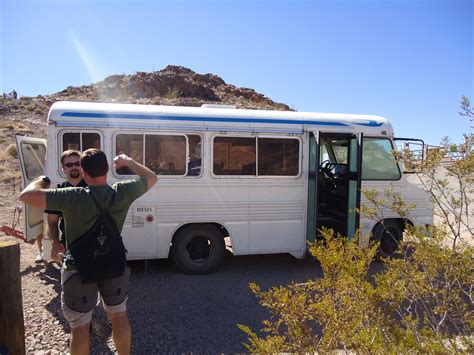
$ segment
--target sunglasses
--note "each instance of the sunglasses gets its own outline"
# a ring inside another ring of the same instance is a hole
[[[70,163],[65,163],[64,166],[68,168],[70,168],[74,166],[78,167],[82,165],[81,164],[78,160],[78,162]]]

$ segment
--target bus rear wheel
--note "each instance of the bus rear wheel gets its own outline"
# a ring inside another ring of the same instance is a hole
[[[214,271],[223,261],[225,254],[225,242],[222,233],[215,227],[211,225],[190,225],[180,230],[173,240],[172,251],[172,258],[177,267],[184,272],[188,274],[205,274]]]
[[[378,255],[382,257],[391,257],[395,253],[398,248],[399,244],[403,237],[403,226],[399,221],[387,219],[380,222],[376,225],[373,231],[373,238],[375,241],[380,242],[379,250],[378,251]]]

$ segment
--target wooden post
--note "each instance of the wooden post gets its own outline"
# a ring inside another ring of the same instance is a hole
[[[18,242],[6,241],[0,241],[0,349],[8,351],[9,355],[25,354],[25,337],[21,286],[20,267],[20,248]]]

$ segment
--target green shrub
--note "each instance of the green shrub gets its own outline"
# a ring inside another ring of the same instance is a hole
[[[359,353],[402,353],[413,352],[446,353],[469,351],[474,349],[471,333],[473,325],[472,300],[472,287],[474,283],[472,272],[473,247],[454,250],[443,245],[444,236],[436,231],[429,231],[430,238],[426,230],[411,229],[401,247],[403,258],[386,260],[385,269],[375,276],[375,282],[371,282],[368,268],[379,246],[373,245],[365,249],[359,248],[357,241],[335,236],[333,230],[322,230],[324,241],[309,244],[309,252],[320,262],[324,277],[301,284],[292,284],[286,287],[276,287],[264,292],[255,283],[249,286],[260,299],[260,303],[270,311],[271,317],[263,322],[263,331],[266,335],[260,338],[248,326],[238,325],[249,337],[249,344],[245,344],[249,351],[260,353],[276,352],[317,353],[335,352],[341,350]]]

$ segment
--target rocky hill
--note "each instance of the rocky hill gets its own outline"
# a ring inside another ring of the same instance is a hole
[[[27,125],[40,125],[40,131],[44,130],[46,122],[46,117],[50,107],[54,102],[63,100],[78,101],[91,101],[146,104],[190,106],[199,106],[204,103],[219,104],[231,104],[239,108],[275,110],[291,110],[287,105],[275,102],[252,89],[246,88],[241,88],[226,83],[221,77],[211,74],[199,74],[185,67],[169,65],[162,70],[149,73],[141,72],[131,75],[112,75],[97,83],[78,87],[71,86],[60,92],[49,95],[41,95],[34,97],[25,97],[13,98],[12,96],[0,97],[0,119],[21,122]]]

